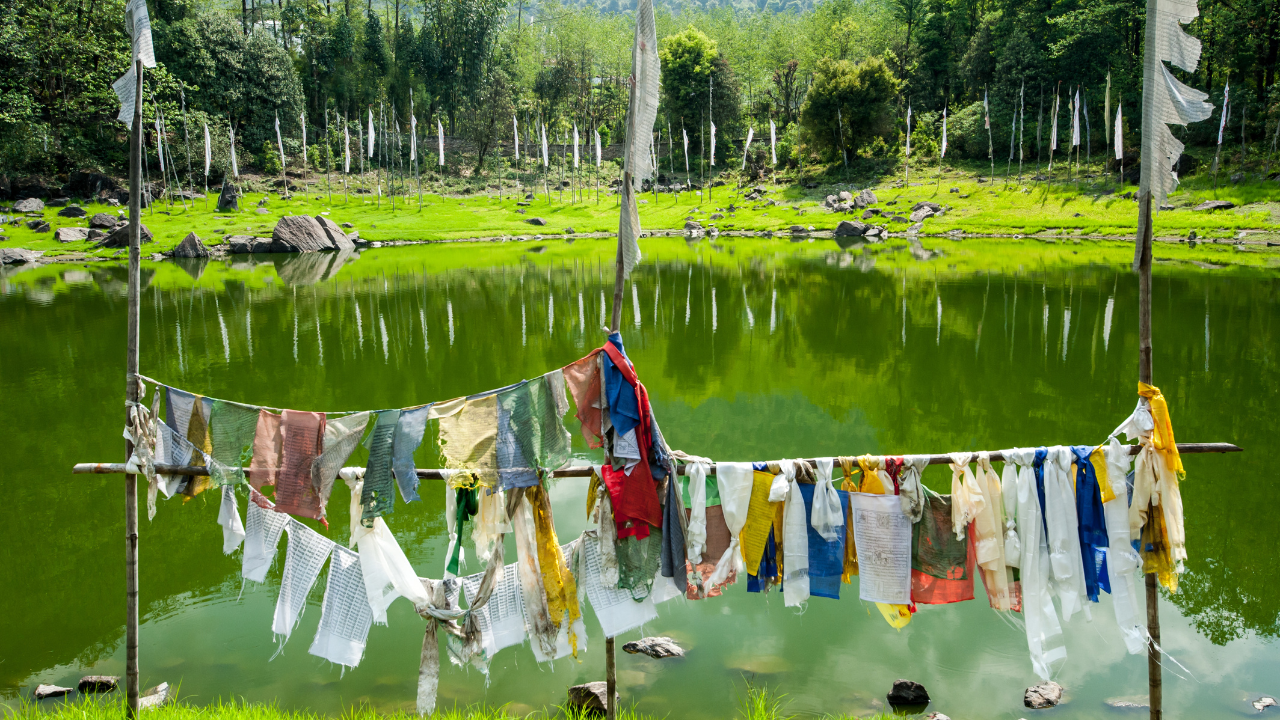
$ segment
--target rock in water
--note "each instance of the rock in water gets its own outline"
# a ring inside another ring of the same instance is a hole
[[[0,248],[0,266],[33,263],[37,261],[37,259],[45,253],[18,248]]]
[[[273,231],[271,248],[271,252],[311,252],[334,249],[320,224],[315,218],[308,216],[285,216],[280,219]]]
[[[1233,202],[1222,200],[1209,200],[1198,205],[1192,210],[1200,211],[1228,210],[1235,207]]]
[[[1257,700],[1252,702],[1251,704],[1258,712],[1262,712],[1267,707],[1280,707],[1275,698],[1269,697],[1262,697]]]
[[[892,688],[887,695],[888,702],[892,705],[927,705],[930,701],[929,694],[922,684],[903,679],[894,680]]]
[[[238,189],[235,185],[224,181],[219,196],[216,207],[217,211],[224,212],[239,211],[238,199],[240,196]]]
[[[59,242],[65,243],[70,242],[86,240],[90,229],[77,227],[64,227],[55,230],[55,239]]]
[[[661,659],[671,657],[684,657],[684,650],[669,637],[648,637],[624,644],[623,650],[630,654],[643,654],[656,659]]]
[[[18,201],[14,206],[14,212],[20,213],[37,212],[42,212],[45,207],[44,202],[37,198],[28,198]]]
[[[607,683],[603,681],[597,681],[579,685],[573,686],[568,689],[568,705],[572,708],[580,710],[585,715],[604,717],[607,712],[606,706],[607,702]],[[615,693],[615,704],[618,697]]]
[[[129,223],[125,222],[117,226],[105,239],[101,241],[97,247],[104,248],[127,248],[129,243],[129,237],[130,227]],[[140,244],[145,244],[152,241],[153,235],[145,225],[141,225]]]
[[[1047,681],[1026,689],[1024,696],[1024,706],[1031,709],[1042,709],[1056,706],[1060,703],[1064,689],[1057,682]]]
[[[178,245],[169,253],[170,257],[179,258],[206,258],[210,256],[210,252],[197,235],[193,232],[189,233],[179,245]]]
[[[229,248],[229,252],[233,254],[242,254],[267,253],[271,252],[271,240],[268,238],[261,238],[243,235],[233,235],[226,238]]]
[[[867,225],[863,223],[855,221],[841,221],[837,226],[834,232],[835,237],[857,237],[866,235]]]
[[[54,685],[41,684],[33,691],[33,696],[38,700],[53,697],[59,697],[64,696],[72,692],[72,688],[62,687]]]
[[[315,216],[317,220],[333,248],[337,250],[347,250],[354,249],[354,243],[350,240],[345,232],[335,223],[328,218],[323,216]]]
[[[139,698],[138,703],[139,710],[146,710],[155,709],[164,705],[172,699],[169,685],[166,681],[159,685],[148,690]]]
[[[116,690],[118,685],[119,677],[115,676],[86,676],[79,681],[77,689],[82,693],[99,693],[110,692]]]

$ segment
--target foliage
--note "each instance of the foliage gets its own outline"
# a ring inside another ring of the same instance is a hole
[[[737,134],[740,128],[739,87],[728,64],[718,51],[717,43],[692,25],[683,31],[660,40],[659,56],[662,67],[662,91],[667,117],[684,122],[686,128],[704,123],[710,106],[711,119],[717,128],[717,149]]]
[[[855,152],[876,138],[889,136],[894,128],[893,102],[897,92],[897,83],[882,60],[873,58],[856,64],[847,60],[824,59],[818,63],[813,82],[801,111],[801,125],[808,140],[814,147],[840,154],[841,150]]]

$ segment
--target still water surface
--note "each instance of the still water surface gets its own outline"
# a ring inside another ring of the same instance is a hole
[[[1120,245],[1094,264],[1072,264],[1069,250],[1028,244],[1025,256],[984,273],[957,268],[945,258],[917,263],[908,252],[842,253],[833,245],[742,240],[721,245],[654,239],[625,296],[624,336],[671,446],[719,460],[996,449],[1008,446],[1100,442],[1135,404],[1137,283]],[[359,257],[146,265],[142,312],[142,370],[194,392],[279,407],[326,410],[406,406],[496,388],[568,363],[601,343],[605,297],[611,294],[610,241],[555,242],[538,253],[528,245],[369,250]],[[69,475],[73,462],[119,460],[125,323],[124,266],[48,266],[0,279],[0,434],[8,446],[0,483],[8,530],[0,556],[0,703],[16,704],[39,682],[73,685],[81,674],[123,674],[123,491],[120,477]],[[1235,441],[1246,454],[1187,457],[1186,507],[1189,560],[1179,595],[1163,597],[1164,646],[1186,669],[1166,663],[1167,717],[1245,717],[1245,697],[1280,693],[1279,535],[1274,510],[1279,314],[1276,275],[1159,266],[1155,275],[1155,369],[1183,441]],[[783,608],[780,594],[748,595],[742,582],[719,600],[667,603],[644,633],[671,635],[689,650],[687,659],[662,662],[619,654],[623,697],[658,717],[729,717],[746,679],[778,687],[800,714],[866,713],[899,676],[925,683],[939,710],[955,717],[1022,718],[1021,690],[1034,682],[1024,636],[980,601],[922,608],[905,630],[894,631],[846,585],[841,601],[814,598],[803,613]],[[165,502],[141,533],[143,687],[168,680],[195,704],[234,697],[335,714],[358,703],[386,710],[412,708],[423,623],[403,600],[392,606],[389,625],[373,627],[363,664],[347,673],[306,653],[320,615],[321,581],[298,628],[279,656],[270,628],[281,563],[263,585],[241,586],[239,556],[223,557],[216,493]],[[603,642],[590,612],[587,654],[539,668],[527,646],[505,650],[494,660],[491,677],[446,666],[439,685],[443,704],[510,704],[517,712],[561,702],[567,685],[603,678]],[[1119,717],[1103,701],[1145,695],[1146,657],[1126,656],[1106,595],[1089,622],[1078,616],[1065,626],[1070,659],[1057,678],[1068,690],[1061,718]],[[446,544],[442,491],[426,486],[422,503],[398,506],[388,522],[420,574],[440,576]],[[583,530],[585,480],[565,479],[553,486],[555,520],[562,542]],[[344,492],[334,492],[328,536],[347,539]],[[431,430],[416,459],[420,467],[439,466]],[[925,473],[926,484],[946,493],[950,474],[938,466]],[[577,459],[595,462],[570,417]]]

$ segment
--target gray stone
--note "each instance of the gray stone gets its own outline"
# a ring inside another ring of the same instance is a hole
[[[106,236],[108,234],[101,230],[94,228],[88,229],[87,241],[95,242]]]
[[[58,217],[73,218],[81,218],[86,216],[87,212],[82,207],[73,205],[64,208],[57,213]]]
[[[119,677],[115,676],[85,676],[79,682],[77,688],[81,693],[97,693],[110,692],[116,690],[118,686]]]
[[[230,253],[236,254],[271,253],[271,239],[244,235],[236,235],[227,237],[227,241]]]
[[[146,691],[138,700],[138,706],[139,710],[150,710],[158,708],[170,702],[173,698],[173,694],[168,683],[166,682]]]
[[[33,691],[33,696],[38,700],[47,698],[64,696],[71,693],[74,689],[55,685],[41,684]]]
[[[687,219],[684,226],[684,230],[691,231],[702,230],[703,226],[697,221],[692,219]]]
[[[345,222],[340,225],[344,229],[354,229],[354,225],[349,222]]]
[[[921,201],[912,206],[912,212],[917,211],[923,208],[928,208],[935,213],[942,210],[942,206],[937,203],[929,201]]]
[[[28,198],[19,201],[13,206],[14,212],[20,213],[37,212],[42,212],[45,207],[44,202],[37,198]]]
[[[1204,211],[1227,210],[1234,208],[1235,206],[1233,202],[1222,200],[1209,200],[1198,205],[1192,210],[1199,211]]]
[[[354,249],[354,242],[348,239],[347,234],[335,223],[328,218],[318,214],[316,218],[330,243],[335,250],[347,250]]]
[[[877,197],[873,191],[869,189],[864,189],[859,193],[857,197],[860,204],[859,207],[863,207],[875,204],[879,202]]]
[[[238,199],[241,196],[237,187],[233,184],[224,181],[217,201],[216,208],[218,212],[224,212],[239,211]]]
[[[924,705],[930,702],[929,694],[923,685],[915,682],[903,679],[894,680],[893,686],[887,695],[888,702],[892,705]]]
[[[846,220],[839,223],[834,232],[835,237],[857,237],[865,235],[867,231],[867,225],[857,221],[850,221]]]
[[[579,685],[573,686],[568,689],[568,706],[583,713],[581,714],[602,717],[606,715],[607,695],[607,683],[603,681],[597,681]],[[619,701],[615,692],[615,704]]]
[[[853,195],[848,191],[839,191],[838,197],[841,202],[849,202],[853,200]]]
[[[906,218],[900,216],[894,215],[896,216],[891,217],[890,222],[905,224],[908,224],[910,221]]]
[[[78,227],[64,227],[55,230],[55,239],[59,242],[65,243],[70,242],[82,241],[88,238],[89,229]]]
[[[258,214],[262,215],[266,215],[271,214],[269,210],[265,208],[258,208],[254,210]]]
[[[547,226],[547,221],[540,217],[531,217],[524,221],[530,224],[537,226]]]
[[[194,231],[191,231],[168,255],[174,258],[205,258],[210,257],[211,253]]]
[[[1243,173],[1236,173],[1230,176],[1230,180],[1233,184],[1237,184],[1243,181],[1245,177]]]
[[[723,219],[725,216],[721,213],[712,213],[708,219],[714,221]]]
[[[624,651],[630,654],[643,654],[656,659],[660,659],[672,657],[683,657],[685,652],[674,640],[668,637],[647,637],[639,640],[626,643],[623,647]]]
[[[914,223],[918,223],[934,215],[936,211],[927,207],[923,207],[913,211],[910,216],[910,221]]]
[[[18,248],[0,248],[0,266],[30,263],[36,262],[43,254],[43,252],[34,251]]]
[[[60,197],[58,198],[52,198],[45,204],[49,207],[66,207],[70,201],[69,198]]]
[[[1031,709],[1041,709],[1053,707],[1059,704],[1062,698],[1063,690],[1062,686],[1052,681],[1046,681],[1026,689],[1024,696],[1024,706]]]
[[[27,222],[26,224],[29,229],[36,233],[47,233],[51,231],[49,223],[41,219],[35,219]]]
[[[566,234],[574,234],[575,232],[574,228],[570,227],[566,227],[564,230],[565,235]]]
[[[106,213],[96,213],[91,218],[89,222],[89,227],[103,229],[113,229],[120,221],[117,215]]]
[[[103,248],[128,248],[130,224],[127,221],[119,225],[100,242],[96,247]],[[153,235],[145,225],[140,225],[140,244],[145,244],[153,241]]]
[[[794,234],[802,234],[807,232],[806,227],[799,225],[789,225],[789,231]]]
[[[311,252],[334,249],[320,224],[315,218],[308,216],[285,216],[280,219],[273,230],[271,248],[271,252]]]

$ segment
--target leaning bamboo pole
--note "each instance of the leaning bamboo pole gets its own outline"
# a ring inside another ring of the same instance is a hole
[[[139,402],[137,373],[139,365],[141,184],[143,60],[139,57],[135,62],[136,87],[134,96],[135,104],[130,146],[130,177],[127,296],[126,404]],[[136,475],[127,473],[125,487],[126,586],[126,717],[131,720],[137,716],[139,703],[139,631],[138,516]],[[131,441],[126,441],[126,457],[131,456],[134,448]]]

